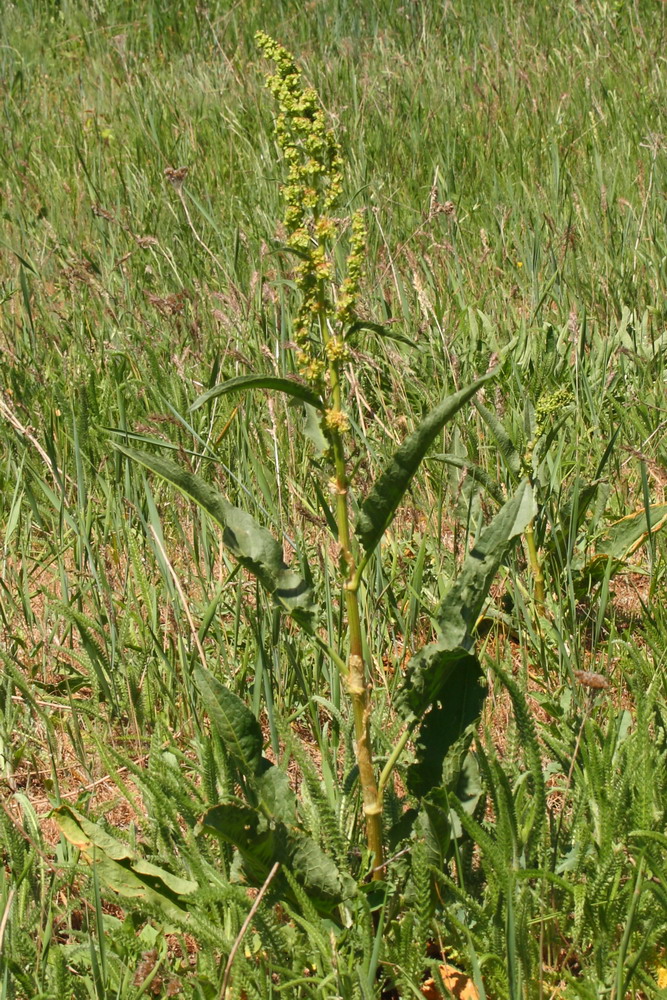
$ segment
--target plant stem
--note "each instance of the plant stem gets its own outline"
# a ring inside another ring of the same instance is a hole
[[[367,844],[372,857],[373,879],[382,880],[384,859],[382,828],[382,807],[375,776],[371,743],[371,712],[370,687],[364,662],[358,594],[359,580],[352,548],[348,506],[348,480],[343,439],[339,430],[335,429],[330,432],[335,471],[336,499],[336,516],[341,567],[345,578],[344,586],[349,642],[347,682],[347,689],[352,702],[355,732],[356,753],[366,826]],[[329,367],[331,394],[334,412],[341,412],[342,397],[338,364],[333,361]],[[323,339],[326,345],[327,332],[322,328]]]
[[[545,583],[534,534],[534,522],[531,520],[525,530],[525,536],[529,559],[534,579],[535,591],[535,597],[538,609],[543,609],[546,601]]]
[[[538,611],[543,611],[546,599],[545,583],[534,534],[534,518],[532,518],[524,531],[529,561],[534,580],[534,594]],[[527,445],[524,457],[524,464],[530,480],[533,485],[533,477],[530,472],[532,465],[535,442],[531,440]]]
[[[384,791],[390,776],[400,757],[405,747],[414,728],[414,724],[407,727],[404,731],[396,744],[381,773],[378,784],[378,798],[381,806],[383,801]]]

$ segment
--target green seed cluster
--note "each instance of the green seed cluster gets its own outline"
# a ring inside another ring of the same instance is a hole
[[[326,120],[315,90],[305,86],[291,54],[263,31],[255,35],[258,48],[276,65],[275,74],[267,76],[267,85],[277,101],[279,110],[275,126],[276,139],[288,166],[288,177],[282,189],[286,207],[283,221],[287,233],[286,244],[300,259],[294,275],[302,299],[294,320],[294,336],[297,346],[297,365],[302,376],[324,393],[328,372],[349,360],[349,349],[345,341],[345,331],[354,321],[362,274],[366,240],[365,227],[360,213],[354,217],[345,279],[338,287],[331,249],[346,223],[332,214],[342,194],[342,160],[340,147]],[[330,411],[324,421],[325,431],[347,429],[347,419],[337,411]]]
[[[546,393],[541,396],[536,404],[535,415],[535,423],[534,442],[536,442],[545,432],[549,419],[553,414],[558,412],[573,402],[574,398],[571,388],[561,387],[550,393]]]
[[[340,293],[337,304],[336,317],[340,323],[346,326],[352,323],[356,317],[356,307],[359,295],[361,282],[364,274],[364,259],[366,250],[367,236],[366,228],[362,214],[358,211],[354,216],[352,222],[352,234],[350,244],[350,251],[347,261],[347,272],[346,277],[341,286]]]

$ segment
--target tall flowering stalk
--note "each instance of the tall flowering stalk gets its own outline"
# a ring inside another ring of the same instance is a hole
[[[338,281],[332,251],[348,223],[334,214],[342,194],[342,160],[339,144],[327,123],[315,90],[305,86],[290,53],[261,31],[255,37],[260,50],[275,64],[275,73],[267,78],[267,85],[278,103],[279,111],[275,124],[276,139],[289,168],[284,186],[286,245],[299,259],[295,279],[301,298],[294,322],[298,370],[326,402],[321,424],[328,444],[333,471],[332,490],[335,494],[340,566],[346,605],[348,646],[345,681],[353,708],[357,757],[369,848],[373,857],[375,878],[382,878],[383,860],[381,805],[373,761],[370,734],[370,673],[364,660],[358,594],[360,575],[350,524],[346,440],[351,428],[344,406],[343,369],[350,356],[346,337],[355,322],[367,234],[361,213],[353,215],[349,249],[344,280]]]
[[[393,701],[396,717],[402,730],[378,778],[371,749],[371,670],[364,658],[358,589],[365,569],[394,518],[420,464],[444,427],[496,373],[491,371],[442,400],[416,424],[388,460],[351,519],[349,461],[351,422],[346,411],[345,367],[349,360],[349,341],[361,324],[356,315],[366,243],[363,219],[358,213],[349,221],[338,214],[342,193],[340,148],[312,89],[305,87],[289,52],[262,33],[257,43],[276,68],[267,83],[277,99],[276,137],[289,169],[285,186],[284,243],[295,258],[299,303],[293,322],[297,364],[303,381],[259,373],[227,379],[203,393],[190,407],[193,412],[225,394],[264,389],[284,393],[314,408],[325,438],[335,506],[335,529],[346,625],[343,653],[329,645],[317,630],[321,615],[309,575],[284,562],[282,544],[247,512],[233,505],[211,483],[163,455],[115,444],[120,452],[174,485],[206,511],[221,527],[223,543],[245,570],[253,575],[278,607],[337,663],[354,711],[355,743],[367,840],[374,878],[381,879],[385,868],[382,832],[382,798],[411,738],[416,751],[403,777],[404,786],[416,802],[444,784],[456,787],[455,772],[444,763],[452,748],[469,739],[484,699],[472,632],[494,576],[508,548],[536,515],[532,487],[526,479],[481,533],[458,578],[434,613],[436,636],[411,658]],[[297,802],[286,794],[280,771],[269,766],[262,753],[263,733],[253,712],[201,664],[193,677],[248,801],[241,807],[236,799],[215,805],[203,820],[210,832],[235,845],[253,882],[264,885],[278,863],[293,875],[326,912],[355,893],[350,879],[303,829]],[[333,256],[338,242],[349,233],[349,252],[341,275]],[[276,811],[277,789],[282,802]]]

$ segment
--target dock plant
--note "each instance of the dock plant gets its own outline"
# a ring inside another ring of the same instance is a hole
[[[275,68],[266,83],[277,104],[275,137],[288,173],[282,191],[285,206],[277,248],[291,263],[296,294],[291,322],[296,373],[243,375],[217,384],[193,402],[194,411],[223,395],[263,390],[284,394],[304,410],[304,426],[319,460],[322,494],[331,496],[329,524],[334,535],[339,590],[345,609],[345,627],[341,635],[328,635],[306,551],[287,566],[281,544],[249,514],[231,504],[212,484],[164,456],[117,445],[119,451],[181,489],[218,522],[225,546],[270,595],[276,607],[335,663],[349,699],[354,725],[354,742],[368,862],[358,877],[383,881],[386,865],[386,831],[383,825],[383,798],[410,741],[415,748],[403,778],[414,803],[441,792],[447,752],[470,740],[484,700],[482,672],[475,650],[474,630],[490,587],[511,543],[529,526],[535,513],[531,484],[524,479],[488,525],[480,531],[460,573],[434,615],[435,637],[411,658],[391,709],[380,705],[374,694],[374,666],[385,650],[374,650],[363,629],[359,595],[372,558],[382,559],[382,542],[427,452],[449,421],[497,376],[498,368],[486,371],[467,386],[446,397],[409,432],[369,489],[355,481],[353,461],[357,417],[348,387],[355,344],[365,329],[380,335],[383,328],[363,318],[360,308],[367,231],[362,211],[346,214],[342,152],[315,90],[305,85],[292,56],[272,38],[259,32],[256,43]],[[305,832],[282,772],[263,757],[260,724],[241,700],[200,664],[194,674],[214,727],[238,773],[245,800],[218,804],[205,816],[203,827],[234,844],[243,859],[247,876],[260,886],[276,862],[326,907],[342,903],[350,888],[349,877],[338,872]],[[374,757],[372,733],[390,722],[400,722],[396,744],[380,769]],[[459,772],[472,763],[459,754]],[[392,713],[391,719],[374,719],[376,712]],[[417,818],[419,807],[405,814]]]
[[[484,677],[475,647],[475,628],[496,575],[512,544],[531,529],[536,512],[530,478],[519,478],[493,518],[478,530],[458,575],[433,613],[433,637],[419,648],[414,636],[406,639],[415,651],[389,703],[375,688],[376,666],[386,654],[365,628],[360,599],[372,561],[383,559],[382,543],[429,449],[440,439],[445,426],[499,375],[503,359],[420,417],[370,486],[358,476],[359,418],[350,388],[359,338],[383,336],[384,327],[364,317],[361,303],[367,242],[363,211],[347,211],[342,151],[315,90],[306,86],[292,56],[269,36],[259,32],[256,44],[275,69],[266,82],[276,102],[275,137],[287,174],[282,190],[285,211],[278,230],[276,251],[285,262],[293,290],[289,320],[294,368],[281,374],[256,372],[219,382],[194,401],[191,412],[208,406],[224,395],[265,391],[282,394],[303,413],[304,447],[311,450],[313,472],[333,539],[320,539],[321,548],[333,553],[343,626],[332,633],[321,600],[314,553],[300,550],[288,566],[281,542],[247,512],[232,504],[206,477],[160,454],[114,443],[120,453],[173,485],[207,512],[221,528],[223,545],[268,594],[287,631],[296,629],[334,665],[350,705],[356,772],[359,812],[341,845],[340,828],[319,839],[309,831],[304,807],[280,764],[267,760],[260,722],[248,705],[208,668],[202,654],[191,675],[211,722],[212,738],[222,746],[227,776],[221,801],[210,802],[197,823],[197,835],[211,835],[233,853],[245,881],[312,920],[318,915],[345,927],[362,886],[374,883],[380,892],[368,900],[378,943],[387,935],[409,950],[414,930],[425,944],[432,905],[431,869],[453,856],[455,840],[465,837],[466,815],[472,816],[483,795],[479,769],[470,748],[486,696]],[[172,921],[192,910],[198,883],[175,880],[155,865],[146,866],[70,806],[60,806],[54,814],[63,834],[91,860],[106,859],[99,871],[120,894],[148,893]],[[423,897],[422,930],[400,920],[396,905],[406,876],[388,872],[389,862],[406,851],[413,857],[407,868],[411,888]],[[373,741],[382,730],[394,733],[390,751],[378,756]],[[389,829],[385,799],[391,788],[394,818]],[[418,973],[419,952],[407,964]]]
[[[665,455],[665,225],[664,12],[649,4],[403,3],[205,3],[121,0],[49,3],[13,0],[0,20],[5,160],[0,267],[0,470],[3,504],[0,586],[0,1000],[182,997],[186,1000],[398,1000],[455,996],[510,1000],[664,998],[667,984],[667,649]]]

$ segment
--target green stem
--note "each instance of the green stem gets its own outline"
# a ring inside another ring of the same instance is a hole
[[[313,637],[319,648],[330,658],[337,668],[342,678],[347,677],[348,666],[344,659],[324,640],[316,634]]]
[[[538,611],[543,611],[546,599],[546,594],[544,577],[535,539],[533,517],[524,531],[529,561],[534,580],[534,593]],[[524,465],[532,483],[533,478],[530,472],[532,466],[535,441],[530,440],[527,445],[524,457]]]
[[[347,680],[347,689],[352,703],[355,732],[355,746],[366,826],[367,843],[372,859],[374,879],[382,880],[384,859],[382,821],[382,807],[378,792],[371,748],[371,705],[366,667],[364,661],[358,593],[359,581],[352,547],[348,505],[348,481],[343,440],[339,430],[332,429],[330,435],[335,471],[336,499],[336,516],[341,567],[345,580],[344,587],[349,643]],[[333,412],[342,412],[342,397],[338,363],[333,362],[328,366]],[[328,335],[321,311],[320,316],[322,339],[326,346]]]
[[[407,744],[414,727],[414,723],[406,728],[397,742],[380,775],[378,786],[378,798],[381,806],[382,805],[385,789],[390,776]]]
[[[525,536],[529,560],[534,579],[535,593],[535,597],[538,609],[543,609],[545,604],[546,598],[545,583],[534,534],[534,522],[532,519],[525,530]]]

